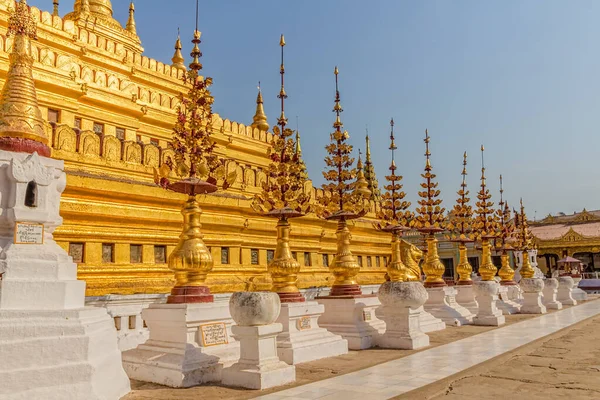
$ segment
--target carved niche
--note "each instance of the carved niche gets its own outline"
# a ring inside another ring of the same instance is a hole
[[[255,186],[256,184],[256,175],[254,170],[250,168],[246,168],[245,172],[244,173],[244,183],[249,186]]]
[[[60,150],[70,152],[76,152],[76,147],[77,139],[76,134],[73,129],[66,125],[60,125],[56,128],[55,135],[55,144],[54,146],[56,150]]]
[[[141,164],[142,158],[142,153],[140,144],[131,141],[127,141],[123,143],[123,161],[132,163]]]
[[[171,160],[174,164],[175,158],[175,154],[173,150],[171,149],[164,149],[161,154],[161,158],[160,165],[161,165],[167,162],[167,160],[171,159]]]
[[[144,159],[143,164],[150,167],[158,167],[159,163],[160,151],[158,147],[152,144],[148,144],[144,146]]]
[[[102,154],[105,159],[111,161],[119,161],[121,157],[121,141],[114,136],[108,136],[108,135],[104,137],[103,144],[103,149]]]
[[[257,175],[256,180],[256,186],[262,188],[263,184],[266,183],[267,178],[265,172],[261,170],[259,170],[256,175]]]
[[[84,131],[80,133],[80,138],[79,153],[83,155],[90,156],[94,156],[98,157],[100,154],[100,137],[95,133],[91,131]]]

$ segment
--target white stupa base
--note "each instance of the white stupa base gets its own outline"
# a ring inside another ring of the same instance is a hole
[[[478,304],[475,298],[472,284],[467,285],[459,285],[455,286],[457,293],[455,298],[457,303],[466,308],[474,315],[477,313],[478,308]]]
[[[505,324],[505,318],[501,310],[497,308],[496,304],[498,299],[498,290],[500,285],[495,281],[478,281],[474,283],[474,288],[476,299],[479,305],[478,313],[475,317],[473,322],[475,325],[492,326],[499,326]]]
[[[231,338],[231,326],[233,322],[230,315],[228,303],[169,304],[152,304],[142,311],[142,317],[146,322],[150,331],[148,340],[136,348],[123,353],[123,364],[130,378],[172,387],[190,387],[204,383],[220,381],[222,369],[237,361],[240,355],[239,342]]]
[[[577,287],[575,288],[573,288],[571,293],[572,297],[575,301],[586,301],[588,300],[588,296],[586,292],[581,289]]]
[[[557,300],[561,302],[564,305],[577,305],[577,302],[573,297],[571,288],[560,287],[560,285],[557,292]]]
[[[419,317],[420,329],[425,333],[437,331],[441,330],[446,329],[446,324],[440,319],[435,317],[430,313],[425,310],[423,306],[422,306],[415,310],[419,312]]]
[[[420,311],[417,309],[412,309],[408,307],[382,307],[380,311],[381,318],[386,322],[386,331],[376,339],[377,347],[396,349],[406,349],[411,350],[429,346],[430,343],[429,338],[421,329],[419,319]]]
[[[232,326],[232,332],[241,343],[241,349],[240,360],[236,363],[222,371],[222,385],[231,386],[262,390],[294,382],[296,378],[295,367],[280,360],[277,356],[277,336],[282,330],[282,325],[278,323],[268,325],[256,326]]]
[[[538,278],[523,278],[520,283],[523,293],[523,297],[522,306],[520,312],[522,314],[545,314],[547,310],[542,301],[542,294],[544,287],[544,283],[542,279]]]
[[[73,399],[106,400],[119,399],[130,391],[130,382],[121,364],[121,354],[117,346],[115,324],[103,308],[87,307],[73,310],[20,311],[14,310],[0,310],[0,398],[4,400],[26,400],[33,399],[56,400]]]
[[[508,299],[516,303],[520,304],[522,299],[522,291],[519,285],[515,285],[510,285],[506,286],[508,289],[507,293],[508,295]]]
[[[300,303],[282,303],[280,313],[276,322],[282,324],[284,331],[277,336],[277,350],[279,359],[291,365],[340,355],[348,353],[348,342],[340,336],[332,333],[318,325],[318,319],[324,312],[324,306],[316,301],[308,301]]]
[[[325,310],[319,321],[320,326],[326,329],[333,334],[338,335],[347,340],[349,349],[356,350],[367,349],[375,346],[376,338],[385,331],[385,323],[376,317],[375,311],[380,305],[378,298],[373,295],[363,295],[363,296],[352,298],[345,298],[325,297],[317,298],[318,303],[324,305]]]
[[[456,288],[446,286],[442,287],[436,287],[426,288],[429,296],[428,300],[424,305],[425,310],[432,314],[435,317],[440,319],[450,326],[460,326],[474,323],[473,322],[473,314],[467,309],[456,302]]]
[[[543,295],[543,303],[547,309],[554,309],[558,310],[562,309],[562,302],[557,301],[558,285],[558,280],[554,278],[550,278],[545,280],[544,288],[542,293]]]
[[[498,300],[496,306],[502,311],[504,315],[508,315],[517,314],[521,308],[521,304],[515,301],[511,300],[508,293],[510,286],[506,286],[500,285],[498,293]]]

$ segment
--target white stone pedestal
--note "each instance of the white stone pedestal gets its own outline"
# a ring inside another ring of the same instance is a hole
[[[498,308],[502,311],[504,315],[510,315],[518,313],[522,305],[510,299],[510,297],[508,293],[511,287],[516,285],[500,285],[498,293],[498,300],[496,304]]]
[[[36,154],[16,153],[0,151],[0,394],[2,400],[40,399],[49,400],[78,399],[103,400],[120,398],[129,392],[130,384],[121,364],[121,355],[118,349],[116,332],[113,321],[104,308],[84,307],[85,281],[77,281],[77,266],[67,254],[53,239],[53,231],[63,223],[59,213],[60,197],[66,185],[66,176],[63,170],[63,161],[40,157]]]
[[[210,382],[220,382],[222,368],[230,365],[239,359],[239,343],[230,337],[233,320],[230,315],[228,303],[169,304],[153,304],[142,311],[142,316],[150,331],[148,340],[136,348],[123,353],[123,364],[130,378],[172,387],[188,387]]]
[[[370,295],[364,295],[356,298],[325,297],[317,298],[318,303],[324,305],[325,311],[319,320],[319,325],[332,333],[340,336],[348,341],[348,348],[354,350],[368,349],[375,346],[375,341],[378,336],[385,331],[385,323],[376,317],[375,311],[380,305],[378,297]]]
[[[419,317],[420,329],[425,333],[437,331],[441,330],[446,329],[446,324],[440,319],[435,317],[430,313],[425,310],[423,306],[416,309],[419,313]]]
[[[385,282],[381,287],[379,291],[378,296],[382,305],[378,310],[378,313],[385,322],[386,328],[385,332],[377,338],[376,342],[378,346],[383,348],[406,349],[418,349],[429,345],[429,338],[420,328],[418,308],[427,300],[427,292],[423,287],[421,282]]]
[[[581,277],[575,277],[573,278],[574,282],[574,286],[572,290],[572,296],[575,301],[587,301],[588,299],[587,293],[583,290],[578,287],[579,283],[582,279]]]
[[[445,286],[443,287],[436,287],[426,288],[429,297],[424,306],[425,310],[432,314],[435,317],[440,319],[450,326],[460,326],[473,323],[473,314],[467,309],[456,302],[456,288]]]
[[[523,300],[520,312],[522,314],[545,314],[547,311],[542,301],[542,292],[544,287],[544,283],[543,279],[537,278],[523,278],[520,282],[521,289],[523,290]]]
[[[478,304],[475,298],[474,292],[472,283],[468,285],[459,285],[455,286],[457,293],[455,298],[457,303],[466,308],[474,315],[477,313],[478,308]]]
[[[295,367],[280,360],[277,355],[277,336],[282,330],[282,325],[278,323],[268,325],[256,326],[232,326],[232,332],[236,339],[241,342],[241,352],[239,361],[231,366],[223,370],[222,377],[222,384],[229,386],[234,386],[260,390],[282,385],[295,381]]]
[[[284,331],[277,336],[277,350],[279,359],[291,365],[344,354],[348,353],[348,342],[340,336],[332,333],[318,325],[318,319],[324,312],[324,306],[316,301],[308,301],[300,303],[282,303],[280,313],[276,322],[282,324]]]
[[[474,283],[474,290],[479,307],[478,312],[474,319],[473,323],[476,325],[493,326],[499,326],[505,324],[505,318],[502,314],[502,311],[497,308],[496,303],[498,299],[498,295],[497,295],[500,285],[495,281],[478,281]]]
[[[544,281],[543,298],[543,303],[547,309],[554,309],[558,310],[562,309],[562,303],[557,300],[558,287],[559,285],[557,278],[549,278]]]
[[[577,305],[577,300],[573,299],[572,292],[574,284],[573,278],[569,276],[563,276],[558,278],[559,285],[558,289],[557,300],[561,302],[564,305]]]

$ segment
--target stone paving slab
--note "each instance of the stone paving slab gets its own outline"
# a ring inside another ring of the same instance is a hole
[[[595,300],[573,307],[486,332],[477,335],[355,372],[262,396],[255,398],[262,400],[294,400],[298,399],[309,400],[315,399],[324,400],[385,400],[411,391],[452,375],[563,329],[589,318],[600,314],[600,300]]]

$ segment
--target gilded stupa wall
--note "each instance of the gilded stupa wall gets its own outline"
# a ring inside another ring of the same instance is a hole
[[[64,225],[56,231],[55,238],[77,260],[79,278],[87,280],[87,296],[98,296],[110,294],[165,293],[172,287],[172,272],[167,269],[165,259],[176,243],[181,227],[180,209],[184,196],[165,191],[154,184],[153,173],[172,153],[167,145],[175,119],[178,93],[187,91],[181,80],[183,72],[175,67],[144,56],[139,38],[110,19],[94,16],[79,19],[71,13],[64,19],[32,7],[33,16],[38,22],[38,41],[33,43],[35,83],[43,115],[50,121],[47,127],[53,158],[64,159],[68,179],[61,206]],[[237,171],[237,182],[226,192],[201,197],[203,231],[215,261],[215,267],[207,282],[214,292],[230,292],[244,289],[251,283],[257,289],[269,289],[270,283],[266,271],[267,260],[275,246],[275,221],[259,216],[250,209],[250,201],[266,177],[270,133],[222,118],[215,114],[213,122],[219,155],[227,160],[227,172]],[[329,286],[331,277],[326,264],[333,259],[336,247],[335,223],[309,216],[296,220],[292,234],[292,249],[304,266],[299,277],[299,287]],[[382,283],[385,272],[385,259],[389,254],[389,237],[374,230],[372,217],[355,221],[352,228],[353,249],[363,267],[359,279],[360,284]],[[5,81],[12,39],[6,37],[9,0],[0,0],[0,84]],[[309,184],[306,189],[314,194],[316,190]]]

